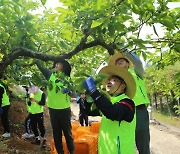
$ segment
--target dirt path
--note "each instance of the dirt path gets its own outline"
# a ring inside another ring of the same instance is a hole
[[[150,127],[150,132],[151,138],[150,145],[152,153],[153,154],[180,154],[180,130],[176,129],[172,127],[168,127],[168,126],[156,124],[151,124]]]

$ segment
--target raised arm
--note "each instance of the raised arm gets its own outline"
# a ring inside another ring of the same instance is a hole
[[[45,93],[43,93],[41,99],[38,103],[40,105],[44,106],[46,101],[46,97]]]
[[[94,102],[99,110],[103,113],[106,118],[113,120],[120,121],[124,120],[128,122],[131,122],[133,120],[135,111],[135,106],[133,101],[129,99],[124,99],[119,102],[112,104],[109,99],[108,99],[100,93],[99,93],[98,89],[91,94],[92,99],[93,97]]]
[[[124,120],[128,122],[130,122],[133,120],[135,111],[135,106],[133,101],[129,99],[124,99],[119,102],[112,104],[109,99],[108,99],[99,92],[96,87],[94,79],[91,77],[90,77],[86,79],[84,84],[85,84],[86,89],[90,92],[92,99],[93,97],[94,102],[99,110],[101,111],[106,118],[113,120],[121,121]]]
[[[37,59],[36,64],[37,66],[42,73],[46,79],[46,80],[50,80],[49,79],[52,73],[49,69],[43,68],[40,61],[38,60]]]
[[[124,53],[133,64],[134,66],[134,70],[136,74],[137,75],[142,79],[143,79],[144,69],[142,63],[142,62],[137,54],[133,53],[134,52],[129,52],[127,49]]]

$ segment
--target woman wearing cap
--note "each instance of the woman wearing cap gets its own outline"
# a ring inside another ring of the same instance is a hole
[[[30,114],[32,113],[29,112],[30,110],[29,106],[31,106],[31,103],[29,99],[29,87],[25,85],[21,87],[23,87],[26,91],[25,102],[26,102],[26,106],[28,114],[26,118],[25,119],[24,123],[25,129],[26,132],[22,135],[22,138],[33,138],[34,136],[34,134],[31,134],[32,130],[30,122]]]
[[[97,89],[93,78],[91,76],[85,80],[85,85],[86,89],[90,92],[90,94],[94,101],[97,107],[103,115],[102,117],[99,136],[98,143],[98,154],[131,154],[135,153],[135,120],[134,116],[135,110],[134,102],[130,99],[134,97],[136,86],[135,82],[131,74],[126,70],[128,69],[121,68],[117,66],[106,66],[100,70],[100,73],[108,74],[108,78],[103,80],[103,84],[107,91],[110,96],[110,100],[101,94]]]
[[[130,72],[134,79],[136,83],[136,93],[133,99],[134,102],[136,107],[136,131],[135,135],[136,145],[139,152],[139,154],[150,154],[150,149],[149,145],[150,141],[149,124],[149,117],[147,109],[148,105],[149,107],[150,102],[148,98],[146,90],[145,83],[143,79],[143,75],[144,71],[141,60],[139,58],[136,54],[126,51],[123,53],[117,52],[110,58],[108,66],[109,65],[115,65],[128,69],[129,73]]]
[[[2,84],[0,82],[0,113],[2,125],[4,129],[4,134],[1,136],[5,138],[11,137],[9,125],[8,114],[10,106],[10,103],[9,98],[6,92],[6,90]]]
[[[43,143],[42,144],[43,147],[46,147],[45,127],[44,126],[44,116],[43,118],[44,107],[46,99],[45,93],[38,88],[39,87],[32,85],[29,89],[29,98],[28,107],[28,111],[30,114],[30,121],[31,127],[35,137],[35,139],[32,143],[31,141],[32,144],[40,145],[41,141],[40,140],[40,135],[41,135]],[[40,130],[40,134],[39,132]]]
[[[54,71],[51,71],[47,69],[42,68],[39,61],[35,62],[45,77],[48,81],[47,90],[47,105],[49,109],[51,123],[53,131],[53,135],[56,149],[58,153],[58,154],[62,154],[64,153],[63,149],[62,140],[62,130],[65,137],[68,149],[70,154],[73,154],[74,150],[74,144],[72,136],[71,127],[71,117],[70,100],[70,96],[67,94],[69,93],[68,86],[69,76],[70,78],[71,67],[69,63],[65,60],[62,60],[55,62],[55,66],[53,70]]]

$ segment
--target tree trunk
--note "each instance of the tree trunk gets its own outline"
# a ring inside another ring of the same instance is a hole
[[[168,110],[169,116],[171,116],[171,113],[169,105],[169,99],[167,94],[166,97],[167,101],[166,102]]]
[[[172,105],[171,106],[174,114],[176,110],[175,110],[174,106],[177,105],[178,105],[178,100],[176,100],[175,96],[174,91],[171,90],[170,93],[171,91],[172,101]]]
[[[157,93],[154,93],[154,99],[156,111],[158,109],[157,100]]]
[[[163,112],[163,108],[162,99],[162,95],[160,95],[160,108],[161,114]]]

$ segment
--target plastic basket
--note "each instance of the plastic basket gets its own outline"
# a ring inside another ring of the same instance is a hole
[[[100,126],[100,122],[92,122],[90,128],[90,130],[92,133],[99,134]]]

